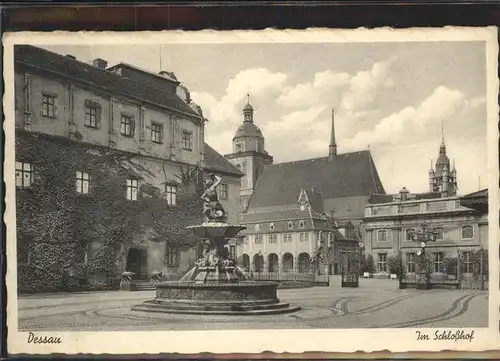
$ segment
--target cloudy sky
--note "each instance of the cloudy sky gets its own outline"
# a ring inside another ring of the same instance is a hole
[[[414,193],[428,190],[428,172],[431,162],[438,155],[442,123],[449,157],[457,164],[459,194],[477,191],[479,177],[482,187],[486,187],[486,75],[485,44],[481,42],[416,42],[411,43],[223,44],[179,44],[123,46],[44,46],[51,51],[75,55],[79,60],[88,61],[98,57],[105,59],[111,65],[123,61],[154,72],[161,70],[173,71],[189,90],[194,101],[202,107],[209,122],[206,131],[207,142],[224,155],[231,152],[233,136],[242,119],[241,111],[246,101],[246,93],[251,92],[251,102],[255,110],[254,119],[266,138],[266,149],[278,163],[327,155],[330,132],[331,108],[335,109],[336,131],[339,153],[370,149],[387,192],[396,192],[404,185]]]

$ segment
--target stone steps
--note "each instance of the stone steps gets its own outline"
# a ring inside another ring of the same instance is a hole
[[[151,301],[133,307],[131,311],[157,312],[162,313],[212,315],[263,315],[280,314],[294,312],[300,310],[300,307],[292,307],[287,303],[280,303],[253,305],[205,305],[166,303],[157,304]]]

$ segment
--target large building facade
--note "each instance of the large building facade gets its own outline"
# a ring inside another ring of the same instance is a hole
[[[421,229],[424,224],[436,232],[436,240],[426,244],[426,253],[430,255],[433,273],[442,273],[446,259],[462,259],[464,263],[471,262],[473,254],[479,250],[488,248],[488,223],[487,210],[482,209],[476,209],[468,204],[477,199],[484,200],[486,191],[481,191],[464,198],[457,196],[456,168],[449,171],[450,162],[446,153],[445,141],[441,142],[436,167],[429,172],[430,188],[428,193],[413,194],[403,187],[397,195],[385,195],[373,194],[365,207],[364,230],[364,244],[366,253],[372,255],[377,273],[390,273],[389,264],[391,258],[400,257],[407,272],[414,272],[418,252],[421,248],[421,244],[412,238],[412,231]]]
[[[243,123],[238,129],[233,139],[233,153],[225,156],[244,173],[241,186],[241,205],[242,213],[240,222],[248,228],[242,233],[243,241],[238,243],[237,254],[244,267],[256,271],[264,271],[309,272],[313,270],[310,265],[316,263],[315,270],[331,272],[338,268],[338,258],[326,256],[332,254],[337,255],[343,250],[359,248],[359,226],[364,216],[364,207],[372,193],[385,193],[369,150],[337,155],[333,111],[332,116],[331,138],[327,157],[273,164],[273,158],[266,152],[264,136],[254,121],[252,105],[248,102],[243,109]]]
[[[196,256],[196,241],[185,227],[202,220],[199,199],[203,177],[210,173],[219,174],[224,181],[220,188],[220,199],[232,222],[238,221],[241,172],[203,141],[206,120],[201,109],[190,98],[188,90],[170,73],[153,74],[124,63],[108,68],[105,60],[97,59],[91,64],[35,47],[15,46],[16,193],[18,260],[18,286],[21,291],[50,291],[70,288],[74,285],[85,288],[104,288],[113,286],[123,271],[132,271],[137,278],[146,279],[156,272],[163,272],[166,278],[178,278],[194,263]]]

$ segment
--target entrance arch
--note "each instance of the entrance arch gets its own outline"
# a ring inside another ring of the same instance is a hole
[[[311,259],[308,253],[300,253],[298,257],[298,272],[301,273],[306,273],[310,272],[310,269]]]
[[[131,247],[127,254],[126,265],[126,271],[133,272],[134,274],[131,278],[138,280],[147,279],[148,275],[147,270],[147,252],[144,248],[140,247]]]
[[[263,271],[264,263],[264,259],[263,255],[259,254],[255,254],[253,258],[254,262],[254,271],[257,272],[261,272]]]
[[[242,268],[246,270],[244,271],[249,271],[250,269],[250,258],[248,254],[243,254],[242,257]]]
[[[282,262],[283,264],[283,270],[284,272],[288,272],[293,271],[293,266],[294,258],[292,254],[290,253],[285,253],[283,256]]]
[[[279,270],[279,264],[278,255],[274,253],[272,253],[268,255],[268,272],[278,272]]]

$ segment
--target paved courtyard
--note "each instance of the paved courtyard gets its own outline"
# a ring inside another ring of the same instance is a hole
[[[146,300],[154,298],[155,291],[128,292],[118,291],[20,296],[19,301],[19,327],[21,331],[42,330],[90,331],[101,330],[116,331],[165,330],[250,329],[314,328],[369,328],[392,327],[486,327],[488,322],[488,293],[483,291],[436,289],[428,291],[409,290],[398,290],[397,281],[369,279],[360,281],[360,287],[353,289],[343,289],[336,286],[301,289],[279,290],[278,295],[281,300],[302,307],[300,311],[290,314],[262,316],[200,316],[151,313],[131,311],[131,306],[139,304]]]

